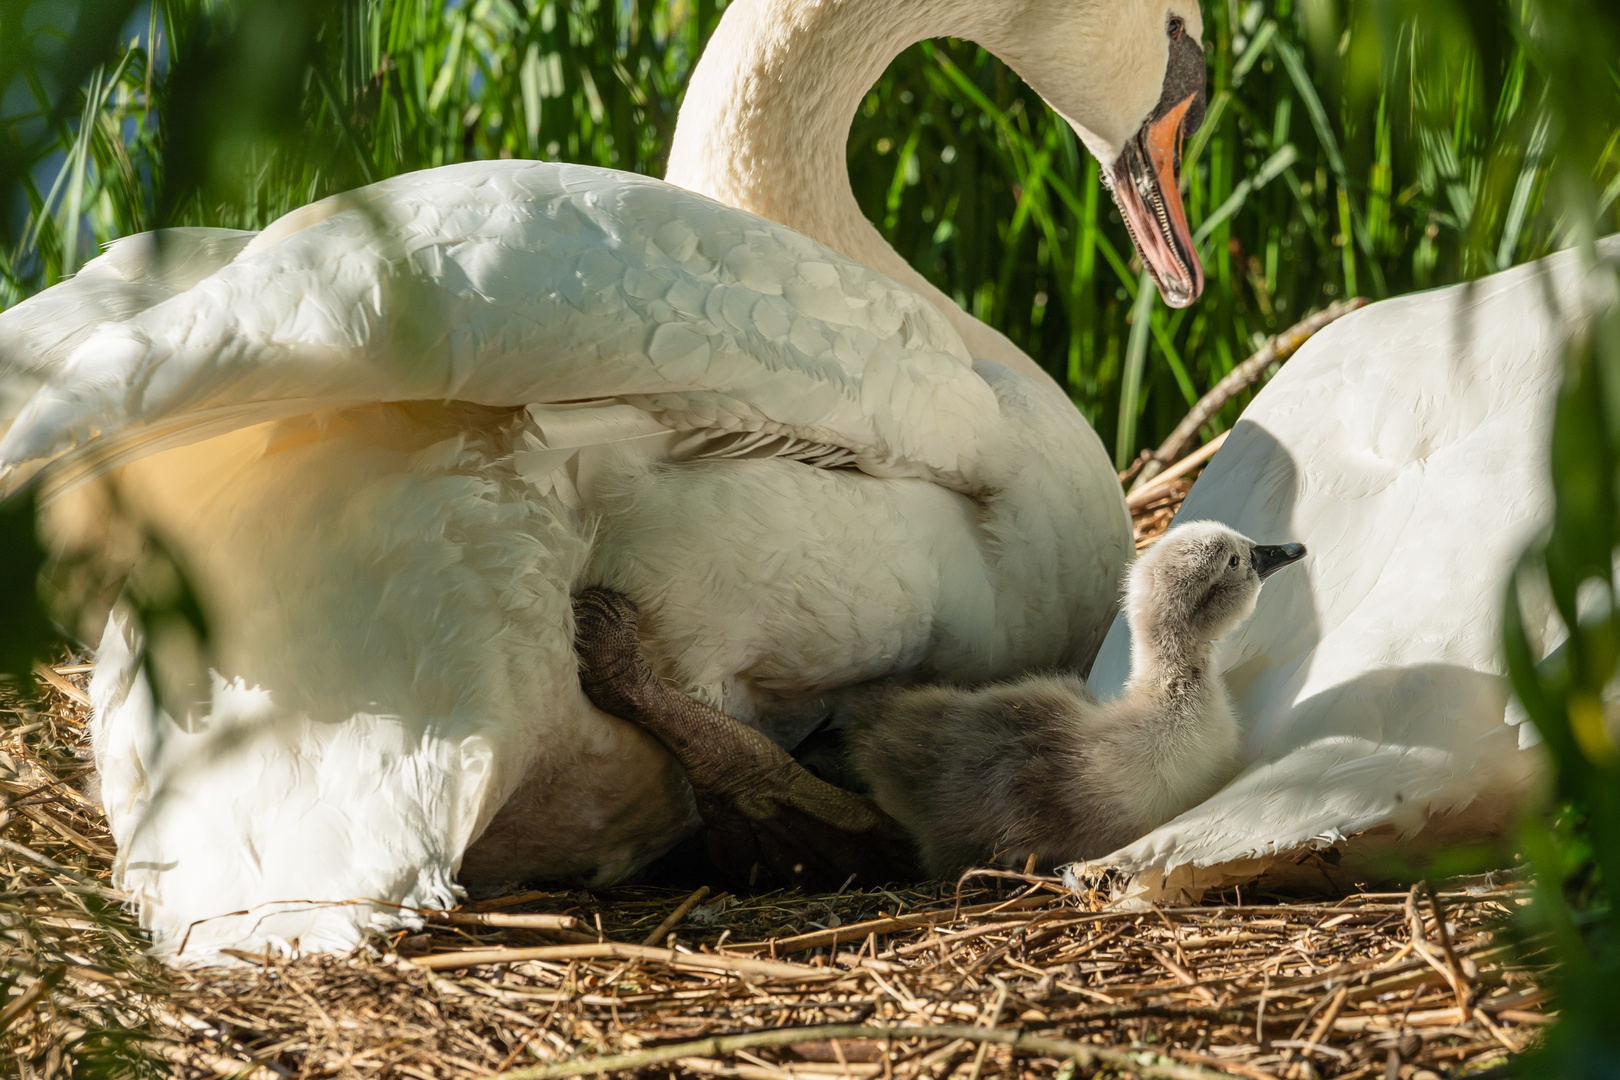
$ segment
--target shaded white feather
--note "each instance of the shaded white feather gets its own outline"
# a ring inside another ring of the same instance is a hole
[[[1335,324],[1308,343],[1255,399],[1188,497],[1177,520],[1218,520],[1265,543],[1297,539],[1311,551],[1303,570],[1282,574],[1262,592],[1254,618],[1220,644],[1219,662],[1247,733],[1245,771],[1224,791],[1100,862],[1140,872],[1148,889],[1192,889],[1256,871],[1254,860],[1371,830],[1409,838],[1445,815],[1465,814],[1477,830],[1502,822],[1525,791],[1537,764],[1503,714],[1508,696],[1500,644],[1500,620],[1506,579],[1521,550],[1548,521],[1553,499],[1547,469],[1551,414],[1566,336],[1612,298],[1593,294],[1576,253],[1568,252],[1476,282],[1381,302]],[[1128,672],[1129,628],[1121,619],[1112,628],[1089,681],[1101,697],[1119,691]],[[1599,245],[1609,259],[1620,257],[1620,237]]]

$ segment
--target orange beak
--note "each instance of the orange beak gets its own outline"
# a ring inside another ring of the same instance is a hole
[[[1126,145],[1110,172],[1113,195],[1141,257],[1152,275],[1166,304],[1175,309],[1189,306],[1201,295],[1205,278],[1191,236],[1179,190],[1181,154],[1188,112],[1201,97],[1201,91],[1191,94],[1149,121]]]
[[[1151,118],[1124,147],[1107,176],[1120,214],[1162,297],[1173,308],[1185,308],[1204,291],[1204,274],[1181,201],[1181,142],[1202,118],[1205,91],[1198,89]],[[1195,112],[1191,125],[1186,121],[1188,112]]]

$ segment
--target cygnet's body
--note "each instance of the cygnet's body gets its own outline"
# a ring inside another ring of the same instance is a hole
[[[936,877],[1002,857],[1021,861],[1032,852],[1042,866],[1106,854],[1201,802],[1237,774],[1241,733],[1214,662],[1214,642],[1239,626],[1253,611],[1264,576],[1304,556],[1301,545],[1261,546],[1222,524],[1201,521],[1174,528],[1134,565],[1124,597],[1135,644],[1130,680],[1120,698],[1100,703],[1077,675],[1038,676],[977,689],[936,686],[893,690],[869,696],[857,707],[850,728],[854,768],[871,787],[875,800],[917,840],[925,868]]]

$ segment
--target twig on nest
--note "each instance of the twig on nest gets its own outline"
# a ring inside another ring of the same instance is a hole
[[[1038,1036],[1007,1029],[982,1028],[963,1025],[904,1025],[881,1027],[849,1024],[773,1030],[703,1039],[624,1054],[526,1068],[493,1075],[482,1080],[549,1080],[643,1068],[689,1058],[708,1058],[753,1048],[785,1046],[801,1042],[839,1040],[951,1039],[1000,1045],[1077,1062],[1083,1069],[1105,1063],[1150,1080],[1226,1080],[1223,1073],[1174,1062],[1153,1053]]]
[[[56,671],[44,664],[36,663],[34,669],[36,676],[80,706],[89,708],[92,704],[88,695]]]
[[[1015,910],[1047,903],[1049,898],[1033,897],[1020,900],[964,907],[958,911],[944,910],[897,916],[855,923],[772,941],[744,943],[729,947],[735,952],[766,952],[772,949],[778,954],[805,951],[860,940],[872,933],[882,934],[931,926],[938,923],[953,921],[963,916],[978,915],[994,910]]]
[[[102,889],[97,883],[79,872],[63,865],[23,845],[0,837],[0,850],[4,850],[28,859],[53,873],[68,878],[83,887]]]
[[[4,1032],[20,1017],[31,1010],[49,991],[60,979],[65,969],[57,968],[46,975],[38,978],[16,999],[0,1010],[0,1032]]]
[[[452,912],[436,913],[431,916],[432,920],[457,925],[479,926],[501,928],[551,930],[567,930],[576,927],[579,921],[573,916],[551,914],[523,914],[468,912]]]
[[[665,918],[641,943],[645,946],[655,946],[685,918],[710,892],[708,886],[701,886],[682,901],[680,905]]]
[[[1221,432],[1208,443],[1160,473],[1150,482],[1145,483],[1134,489],[1127,495],[1127,507],[1134,512],[1146,506],[1158,498],[1178,479],[1207,462],[1222,446],[1230,432]]]
[[[558,896],[556,891],[528,890],[467,905],[463,910],[470,912],[488,912]]]
[[[827,972],[802,965],[740,957],[693,953],[614,942],[604,942],[599,944],[480,950],[445,953],[413,958],[408,962],[430,971],[530,961],[559,961],[601,959],[644,960],[674,966],[713,970],[775,978],[798,978],[821,976]]]

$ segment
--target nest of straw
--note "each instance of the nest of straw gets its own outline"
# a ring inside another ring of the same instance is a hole
[[[1549,1024],[1539,953],[1509,933],[1510,917],[1528,898],[1511,876],[1305,902],[1233,893],[1185,909],[1109,910],[1102,892],[1071,891],[1055,880],[1001,872],[938,885],[817,894],[736,895],[649,888],[512,892],[429,917],[425,930],[376,939],[349,956],[242,956],[236,969],[168,971],[144,955],[145,938],[109,881],[113,843],[89,789],[87,664],[70,660],[41,672],[40,696],[0,699],[0,1060],[26,1080],[89,1076],[407,1077],[425,1080],[504,1073],[529,1079],[607,1074],[656,1076],[914,1078],[1115,1074],[1170,1080],[1233,1076],[1256,1080],[1381,1076],[1401,1080],[1497,1072]],[[1138,509],[1138,542],[1151,541],[1171,516],[1158,502]]]
[[[1169,527],[1192,486],[1193,479],[1179,478],[1157,486],[1146,493],[1147,497],[1131,508],[1135,549],[1140,552],[1157,540]]]
[[[243,957],[239,969],[169,972],[144,956],[142,935],[109,883],[111,843],[98,808],[76,787],[87,777],[83,664],[56,667],[40,702],[9,701],[1,764],[0,1018],[7,1052],[21,1077],[147,1074],[182,1076],[473,1076],[516,1070],[529,1077],[630,1073],[756,1077],[1041,1075],[1101,1068],[1148,1078],[1394,1076],[1407,1080],[1491,1068],[1530,1043],[1548,1020],[1532,952],[1509,945],[1505,922],[1526,897],[1512,881],[1469,880],[1433,892],[1365,893],[1314,903],[1228,896],[1197,908],[1108,911],[1098,893],[1077,894],[1050,880],[1016,874],[947,885],[820,894],[714,895],[645,888],[516,892],[430,919],[426,931],[377,940],[351,956]]]

